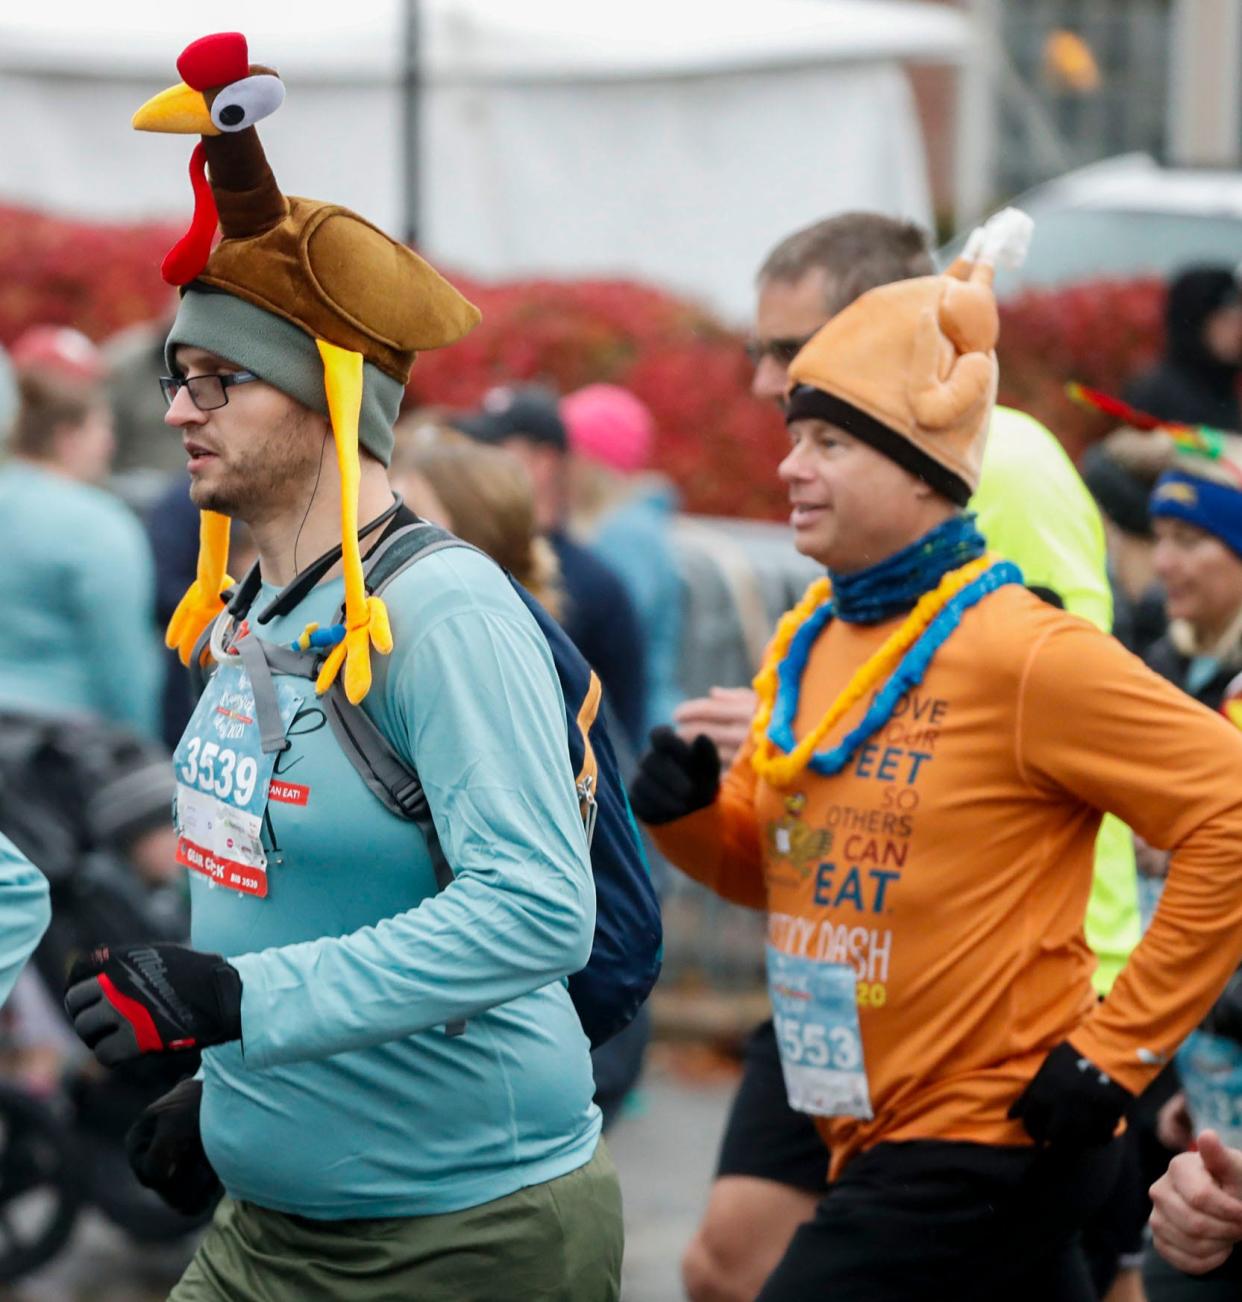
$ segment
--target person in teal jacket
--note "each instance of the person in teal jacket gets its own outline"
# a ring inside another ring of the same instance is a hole
[[[10,457],[0,470],[0,606],[5,611],[5,631],[0,643],[0,710],[30,714],[87,715],[128,727],[148,737],[156,737],[162,672],[154,626],[154,569],[144,530],[128,508],[96,485],[104,477],[113,451],[111,428],[102,394],[34,373],[20,377],[21,402],[10,446]]]
[[[280,194],[249,120],[281,102],[278,78],[250,68],[244,38],[232,32],[195,41],[177,63],[186,83],[145,105],[135,120],[154,129],[211,131],[216,119],[242,128],[213,135],[210,175],[226,238],[172,257],[195,257],[166,348],[168,419],[190,454],[191,496],[203,513],[198,575],[168,631],[187,663],[208,653],[215,667],[174,756],[178,857],[191,873],[191,945],[128,945],[85,956],[71,972],[65,1001],[78,1033],[106,1066],[148,1054],[202,1049],[202,1070],[148,1110],[127,1141],[136,1174],[182,1210],[204,1209],[224,1186],[215,1220],[171,1298],[178,1302],[295,1299],[617,1302],[622,1244],[620,1189],[601,1136],[586,1038],[565,983],[590,957],[595,925],[594,878],[568,750],[564,701],[546,640],[501,570],[483,556],[456,548],[426,555],[373,596],[364,586],[361,550],[374,548],[397,508],[388,478],[394,424],[415,350],[451,344],[475,324],[479,313],[422,260],[343,208]],[[388,811],[351,764],[328,721],[341,692],[362,708],[421,781],[446,864],[435,860],[417,824]],[[243,617],[221,609],[230,518],[246,521],[259,555]],[[297,655],[318,651],[323,661],[303,677]],[[230,79],[209,106],[203,91]]]
[[[0,1007],[6,1001],[25,963],[38,944],[50,920],[49,891],[46,879],[7,838],[0,832]]]

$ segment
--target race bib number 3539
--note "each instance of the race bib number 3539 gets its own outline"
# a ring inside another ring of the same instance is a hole
[[[261,897],[267,894],[267,858],[261,842],[261,829],[277,755],[263,753],[253,690],[243,667],[224,664],[217,671],[200,700],[174,757],[177,792],[178,858],[185,866],[234,891]],[[277,702],[286,728],[298,707],[298,697],[289,684],[277,682]]]
[[[233,747],[220,745],[212,741],[205,741],[199,736],[188,740],[184,762],[178,768],[178,779],[186,785],[235,803],[243,809],[250,805],[257,790],[259,761],[251,755],[239,755]]]
[[[856,978],[853,968],[786,954],[769,944],[767,948],[768,983],[778,1046],[789,1104],[794,1110],[816,1116],[844,1116],[869,1120],[873,1115],[857,1011]]]

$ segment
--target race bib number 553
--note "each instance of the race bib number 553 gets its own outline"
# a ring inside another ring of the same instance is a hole
[[[844,1116],[869,1120],[873,1115],[857,1011],[856,978],[853,968],[786,954],[769,944],[767,948],[768,983],[778,1046],[789,1104],[794,1110],[816,1116]]]

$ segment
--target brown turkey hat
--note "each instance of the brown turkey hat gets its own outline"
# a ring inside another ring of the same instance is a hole
[[[392,642],[382,601],[365,593],[357,534],[359,421],[363,420],[364,445],[385,462],[391,451],[391,423],[417,351],[454,343],[478,323],[480,313],[425,261],[356,214],[340,206],[281,193],[253,125],[281,107],[285,88],[272,68],[250,64],[245,37],[235,32],[206,36],[186,47],[176,64],[184,81],[152,98],[133,117],[138,130],[199,134],[190,169],[196,205],[191,228],[163,260],[163,278],[183,288],[183,302],[168,340],[170,370],[176,345],[191,343],[231,359],[331,419],[341,477],[346,620],[316,683],[325,692],[344,665],[345,690],[355,704],[364,697],[371,683],[369,648],[387,653]],[[229,519],[204,511],[197,579],[170,621],[167,637],[186,663],[203,629],[224,609],[220,595],[232,582],[226,575]],[[217,223],[223,238],[212,250]]]
[[[348,208],[281,193],[254,126],[283,104],[284,88],[274,69],[249,63],[246,39],[239,33],[220,33],[193,41],[176,61],[184,82],[152,98],[134,115],[133,124],[138,130],[201,134],[190,168],[197,206],[190,230],[166,257],[162,270],[169,283],[185,286],[192,281],[232,294],[293,323],[311,336],[354,351],[404,385],[416,352],[456,342],[478,323],[480,313],[424,260]],[[218,223],[223,238],[213,252],[210,245]]]

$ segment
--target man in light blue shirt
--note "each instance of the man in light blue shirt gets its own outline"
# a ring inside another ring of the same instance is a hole
[[[390,813],[371,795],[333,736],[311,680],[289,676],[276,679],[284,746],[264,775],[253,686],[244,668],[225,663],[210,683],[175,757],[182,860],[191,871],[193,949],[152,947],[138,972],[174,1009],[187,1006],[204,1059],[200,1081],[179,1088],[178,1099],[229,1199],[177,1299],[221,1296],[199,1288],[223,1233],[230,1254],[254,1209],[319,1222],[429,1222],[576,1176],[587,1181],[589,1222],[550,1269],[568,1269],[589,1240],[606,1275],[620,1257],[619,1198],[602,1146],[586,1040],[562,979],[588,961],[594,924],[593,880],[566,747],[564,706],[546,642],[498,568],[474,553],[452,550],[425,557],[385,589],[394,650],[380,663],[364,708],[422,780],[455,881],[440,893],[426,845],[415,825]],[[333,544],[339,495],[330,466],[315,489],[326,421],[262,380],[231,389],[227,406],[201,411],[191,395],[194,378],[264,371],[261,308],[191,290],[169,338],[179,384],[168,415],[198,455],[194,494],[217,510],[229,505],[252,525],[264,581],[251,606],[253,620],[295,580],[294,551],[312,558]],[[309,624],[331,626],[343,601],[344,579],[329,576],[260,627],[265,643],[289,646]],[[363,454],[360,516],[382,516],[392,502],[381,457]],[[262,482],[249,468],[281,441],[303,445],[296,457],[286,447],[284,476]],[[545,1296],[496,1284],[462,1298]],[[565,1284],[565,1302],[616,1296],[593,1279],[581,1296]],[[97,970],[126,998],[117,952]],[[214,317],[225,303],[231,357],[206,348],[224,346]],[[247,796],[246,809],[215,803],[228,787]],[[238,819],[226,841],[208,827]],[[256,328],[253,341],[239,336],[239,317]],[[173,1048],[144,1038],[140,1028],[136,1048]],[[257,820],[252,843],[243,824],[248,812]]]
[[[454,548],[425,556],[374,596],[363,588],[359,550],[374,547],[395,507],[387,476],[395,419],[414,351],[460,338],[478,313],[421,261],[342,209],[281,196],[250,129],[211,156],[211,183],[227,221],[224,238],[185,290],[166,346],[168,418],[188,449],[192,499],[205,512],[198,578],[169,629],[189,661],[198,629],[209,624],[215,669],[174,757],[179,858],[191,872],[192,946],[127,946],[78,963],[65,1000],[79,1034],[106,1065],[154,1052],[203,1049],[203,1070],[154,1106],[130,1135],[131,1160],[139,1177],[185,1211],[207,1206],[221,1183],[227,1198],[172,1298],[177,1302],[247,1298],[617,1302],[622,1238],[619,1186],[600,1136],[587,1041],[565,983],[590,957],[595,921],[594,880],[568,752],[564,701],[546,640],[501,571],[480,555]],[[334,676],[421,780],[451,881],[416,825],[375,798],[338,743],[327,715],[340,697],[323,694]],[[217,617],[229,518],[246,521],[260,557],[245,613]],[[233,33],[196,42],[177,65],[189,82],[229,73],[246,87],[244,41]],[[175,87],[205,122],[241,123],[274,92],[263,71],[236,105]],[[325,650],[317,682],[289,667],[291,654]],[[352,282],[358,243],[376,274]],[[162,122],[158,97],[138,117]]]

